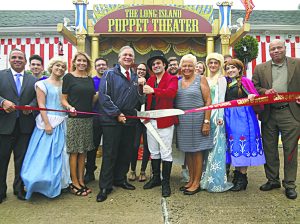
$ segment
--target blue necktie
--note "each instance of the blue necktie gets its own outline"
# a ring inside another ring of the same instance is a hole
[[[17,90],[18,96],[20,96],[21,88],[21,83],[20,76],[21,78],[22,74],[17,73],[19,74],[15,74],[16,79],[15,80]]]

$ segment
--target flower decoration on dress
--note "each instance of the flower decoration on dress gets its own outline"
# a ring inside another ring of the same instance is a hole
[[[234,143],[234,138],[231,134],[229,138],[230,154],[233,150],[232,151]]]
[[[242,153],[242,155],[245,151],[246,141],[246,137],[242,135],[239,139],[240,143],[241,150],[240,150]]]

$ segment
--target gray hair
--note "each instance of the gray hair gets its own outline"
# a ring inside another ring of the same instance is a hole
[[[183,56],[180,61],[179,67],[182,67],[183,62],[186,61],[191,61],[194,65],[195,67],[197,63],[197,59],[194,55],[190,54],[187,54]]]
[[[132,50],[133,54],[133,58],[135,58],[134,52],[133,48],[127,45],[128,46],[123,46],[120,50],[118,56],[120,59],[121,55],[125,49],[129,49]]]

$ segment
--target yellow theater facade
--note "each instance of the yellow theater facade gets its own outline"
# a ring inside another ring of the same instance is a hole
[[[230,47],[250,30],[250,24],[244,23],[233,34],[231,28],[231,9],[232,3],[226,1],[218,3],[219,11],[218,19],[213,12],[214,10],[212,5],[184,5],[182,0],[125,0],[123,4],[97,4],[93,5],[93,18],[88,18],[87,13],[88,0],[74,0],[75,9],[75,33],[71,32],[70,29],[62,24],[57,24],[57,31],[70,41],[79,50],[87,52],[93,60],[100,56],[110,59],[109,61],[117,62],[117,55],[121,47],[125,45],[130,45],[137,52],[136,61],[141,62],[146,61],[149,53],[153,50],[159,49],[163,51],[167,57],[172,56],[180,57],[188,53],[192,53],[199,58],[204,58],[208,53],[215,52],[219,52],[223,54],[228,54]]]

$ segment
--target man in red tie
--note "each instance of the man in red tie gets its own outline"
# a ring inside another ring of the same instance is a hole
[[[125,46],[120,49],[119,56],[119,63],[113,68],[106,71],[102,77],[99,89],[99,113],[106,115],[99,117],[103,128],[103,153],[101,169],[99,180],[99,185],[100,191],[96,198],[97,202],[102,202],[106,200],[109,193],[111,193],[113,185],[128,190],[135,190],[135,187],[127,182],[127,178],[126,176],[129,169],[129,165],[134,142],[135,130],[137,119],[126,118],[127,115],[136,116],[136,108],[139,102],[143,103],[144,99],[143,93],[139,93],[139,85],[143,85],[145,81],[144,77],[138,78],[131,68],[134,63],[134,50],[129,46]]]

